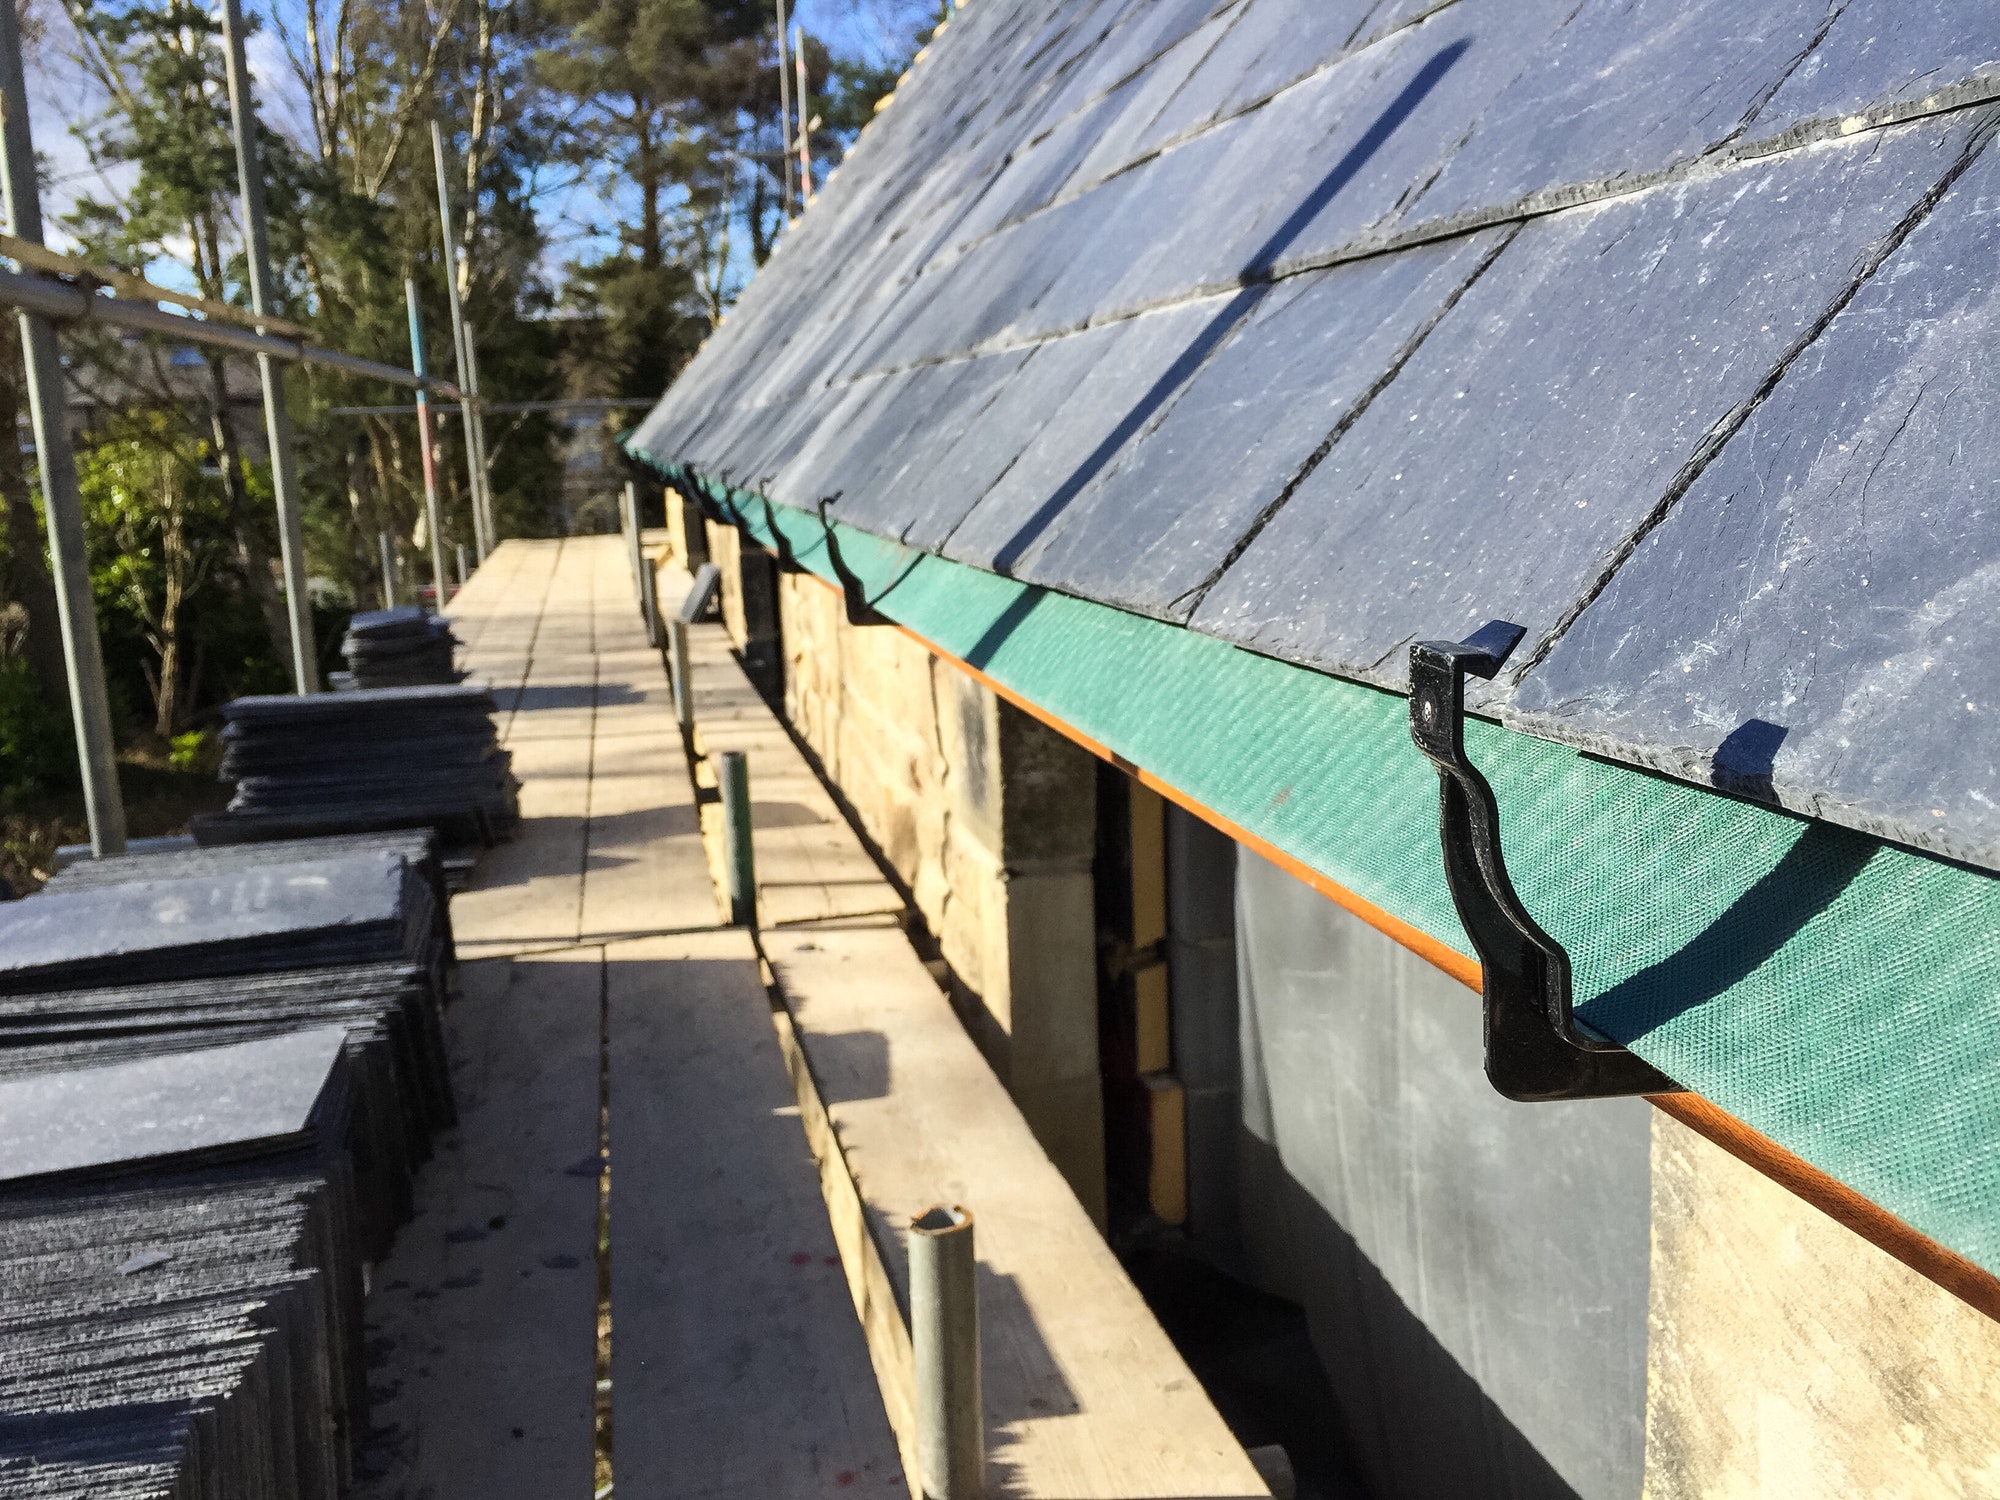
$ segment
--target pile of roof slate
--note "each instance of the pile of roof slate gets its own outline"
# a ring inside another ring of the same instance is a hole
[[[351,1102],[342,1030],[323,1028],[272,1039],[0,1082],[0,1116],[9,1122],[0,1160],[0,1490],[17,1497],[336,1496],[345,1486],[366,1391],[360,1384],[360,1263],[351,1224],[357,1195],[346,1163]]]
[[[182,878],[141,878],[52,894],[0,907],[0,996],[120,981],[141,982],[343,964],[409,960],[427,967],[442,963],[442,946],[430,884],[399,854],[377,850],[301,859],[278,865],[253,865]]]
[[[330,675],[334,689],[345,691],[460,682],[462,675],[454,669],[454,649],[458,644],[447,619],[412,605],[357,613],[351,619],[341,648],[350,670]]]
[[[402,836],[292,846],[254,846],[102,861],[65,870],[42,894],[0,907],[0,1489],[11,1496],[336,1496],[347,1486],[365,1411],[360,1352],[361,1265],[380,1258],[410,1208],[412,1172],[453,1112],[439,1014],[450,955],[427,836]]]
[[[224,705],[222,779],[235,783],[235,795],[222,813],[197,815],[190,825],[199,844],[210,845],[365,831],[430,827],[448,844],[489,844],[512,833],[518,822],[518,782],[511,773],[511,756],[499,748],[491,717],[497,705],[485,689],[457,686],[422,686],[297,696],[247,697]]]
[[[101,858],[81,857],[61,866],[43,887],[45,892],[68,893],[131,881],[180,878],[364,852],[381,852],[399,855],[422,875],[439,904],[441,919],[446,919],[446,893],[464,888],[475,863],[470,855],[442,853],[431,830],[407,829],[203,847],[190,840],[180,846],[145,853]]]

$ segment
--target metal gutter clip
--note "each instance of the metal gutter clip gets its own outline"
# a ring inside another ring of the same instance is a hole
[[[838,494],[824,497],[818,501],[817,512],[823,529],[828,561],[842,589],[847,622],[852,626],[892,626],[895,622],[879,612],[867,598],[863,581],[845,565],[832,523],[827,514],[827,508],[839,498]]]
[[[1530,917],[1512,885],[1502,854],[1497,803],[1490,784],[1470,760],[1464,746],[1464,680],[1468,673],[1491,680],[1525,633],[1523,627],[1493,620],[1463,642],[1421,642],[1411,646],[1411,738],[1439,772],[1442,851],[1447,880],[1458,913],[1482,964],[1486,1073],[1496,1090],[1510,1099],[1533,1102],[1682,1092],[1680,1086],[1634,1054],[1583,1027],[1574,1017],[1570,956]]]

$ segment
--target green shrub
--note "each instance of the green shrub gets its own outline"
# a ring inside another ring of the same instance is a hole
[[[207,754],[209,736],[207,730],[195,729],[176,735],[170,740],[169,763],[176,770],[190,772],[201,770]]]
[[[19,657],[0,661],[0,794],[21,793],[78,783],[71,725],[59,706],[51,706],[41,693],[28,661]]]

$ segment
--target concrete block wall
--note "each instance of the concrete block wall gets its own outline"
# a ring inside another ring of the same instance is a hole
[[[1236,967],[1235,890],[1238,847],[1226,836],[1177,805],[1165,807],[1165,865],[1168,913],[1167,965],[1171,1011],[1172,1066],[1185,1090],[1186,1228],[1191,1237],[1222,1264],[1234,1267],[1240,1263],[1237,1141],[1242,1115]]]

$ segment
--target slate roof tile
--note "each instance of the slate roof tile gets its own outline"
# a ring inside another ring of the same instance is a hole
[[[1514,671],[1475,702],[1523,727],[1708,784],[1728,736],[1754,718],[1785,730],[1769,782],[1722,767],[1732,789],[2000,869],[2000,774],[1992,735],[1969,731],[1992,686],[1989,476],[1975,401],[1985,231],[1973,209],[2000,93],[2000,43],[1980,9],[1942,0],[1456,0],[977,0],[958,14],[636,438],[637,448],[805,506],[838,489],[842,519],[921,548],[1198,629],[1301,664],[1397,688],[1411,638],[1459,634],[1496,615],[1530,627]]]

